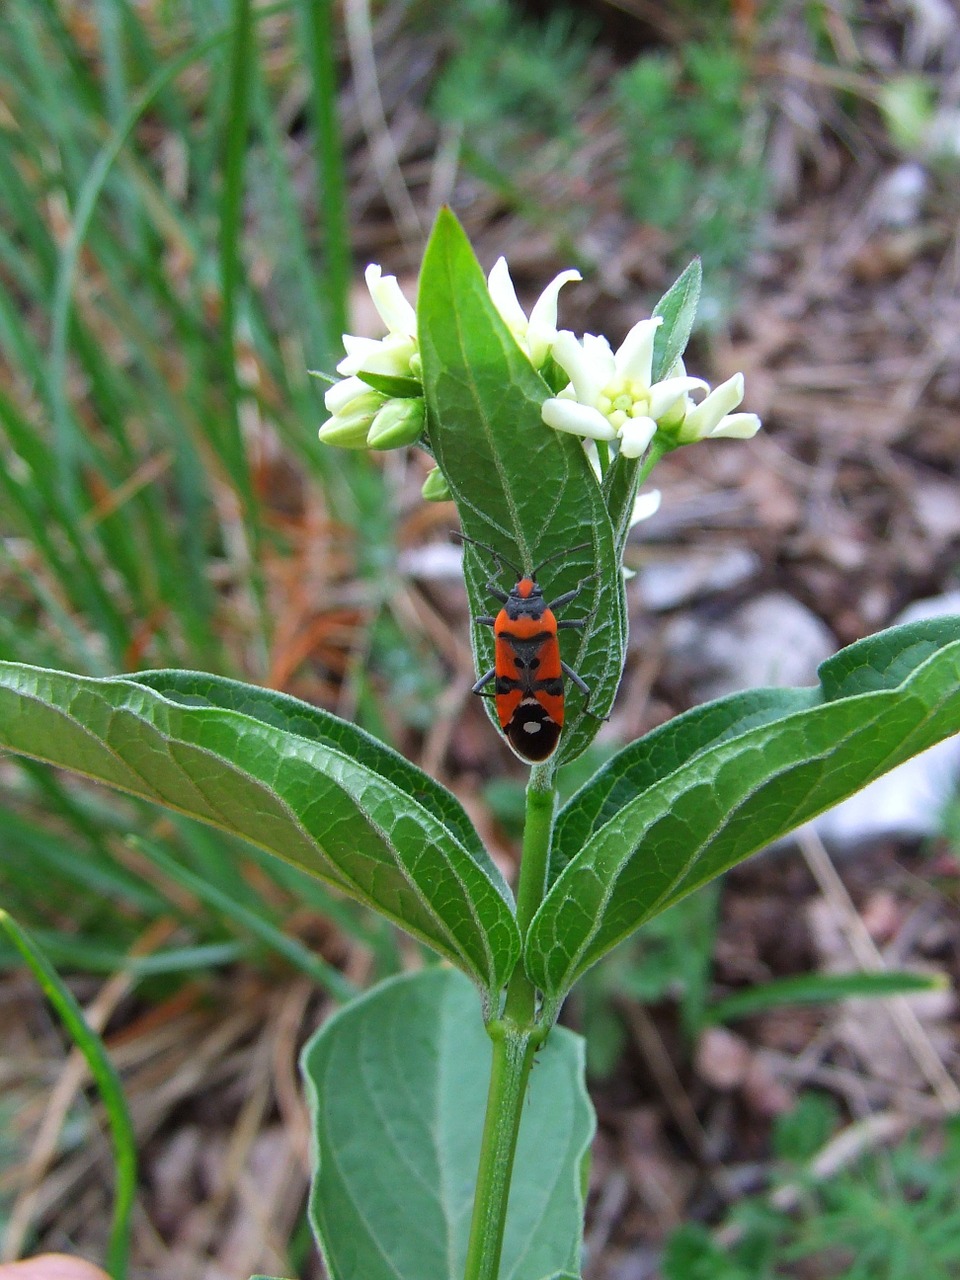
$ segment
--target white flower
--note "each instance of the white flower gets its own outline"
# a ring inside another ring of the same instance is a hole
[[[395,276],[383,276],[381,267],[377,264],[369,264],[365,271],[365,281],[375,308],[389,331],[382,340],[343,334],[343,344],[347,353],[337,366],[337,372],[347,377],[363,372],[402,376],[419,376],[418,372],[411,371],[411,361],[417,352],[416,314],[413,307],[403,295]]]
[[[331,416],[320,428],[319,436],[323,442],[349,448],[373,447],[378,448],[398,447],[411,442],[407,437],[420,435],[414,429],[416,422],[422,422],[423,403],[414,387],[410,396],[390,397],[371,388],[359,374],[375,374],[421,381],[415,309],[403,295],[395,276],[384,276],[379,264],[369,264],[365,271],[365,281],[374,305],[388,332],[381,340],[344,334],[343,343],[346,354],[336,367],[341,379],[329,387],[324,396],[325,407]]]
[[[698,405],[688,400],[688,407],[675,434],[677,444],[686,444],[709,438],[725,437],[747,439],[755,435],[762,425],[759,416],[752,413],[729,413],[741,403],[744,393],[744,378],[742,373],[737,373],[714,389]]]
[[[553,357],[571,379],[570,385],[556,397],[547,398],[542,407],[542,419],[548,426],[595,440],[619,441],[619,450],[627,457],[635,458],[644,453],[656,433],[659,422],[693,389],[708,389],[706,382],[683,374],[652,383],[653,341],[663,318],[655,317],[635,324],[615,354],[605,338],[586,333],[581,344],[570,331],[560,331],[553,345]]]
[[[637,524],[652,517],[660,509],[662,496],[661,490],[652,490],[638,494],[634,501],[629,527],[632,528]]]
[[[534,368],[539,369],[543,366],[557,336],[557,311],[559,291],[565,283],[582,280],[581,272],[570,268],[558,274],[543,291],[534,305],[528,318],[519,303],[505,258],[501,256],[490,271],[487,282],[491,300],[520,347],[528,356]]]

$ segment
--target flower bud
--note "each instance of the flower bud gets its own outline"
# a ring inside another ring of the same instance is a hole
[[[452,496],[446,481],[439,467],[433,467],[427,476],[421,490],[422,496],[425,500],[438,502],[450,500]]]
[[[352,398],[340,413],[336,413],[321,426],[318,434],[321,442],[343,448],[360,449],[367,447],[367,435],[374,419],[384,403],[385,397],[377,392],[371,391]]]
[[[381,450],[398,448],[414,444],[421,436],[425,420],[425,405],[422,397],[388,399],[374,418],[365,440],[370,448]]]

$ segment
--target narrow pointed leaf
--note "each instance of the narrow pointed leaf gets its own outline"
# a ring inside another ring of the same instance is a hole
[[[491,1060],[491,1046],[483,1028],[475,992],[460,974],[448,969],[434,969],[389,980],[333,1016],[307,1044],[301,1061],[313,1120],[315,1171],[310,1201],[310,1217],[332,1280],[460,1280],[464,1269]],[[557,1027],[537,1056],[521,1123],[499,1280],[528,1280],[577,1265],[583,1207],[583,1168],[593,1131],[593,1114],[583,1083],[583,1041],[572,1033]]]
[[[911,756],[960,730],[960,618],[945,618],[894,628],[849,647],[821,666],[819,688],[752,691],[696,708],[622,750],[569,802],[558,819],[551,887],[528,934],[527,968],[551,1001],[560,1000],[581,972],[643,922],[731,866],[835,804]]]
[[[906,971],[883,970],[875,972],[827,973],[806,974],[772,981],[738,991],[707,1006],[703,1015],[703,1025],[712,1025],[790,1005],[830,1003],[848,999],[879,998],[940,990],[949,985],[945,975],[917,973]]]
[[[664,321],[655,337],[652,371],[653,381],[660,381],[665,379],[686,348],[695,321],[702,283],[702,270],[699,258],[694,258],[657,304],[652,313],[655,317],[662,316]]]
[[[361,370],[357,376],[370,387],[388,396],[401,398],[416,397],[422,394],[422,388],[420,382],[413,378],[395,375],[372,373]]]
[[[227,681],[185,673],[150,672],[143,678],[93,679],[0,662],[0,747],[81,773],[117,789],[169,807],[248,840],[374,907],[471,974],[493,1002],[519,950],[509,891],[456,801],[418,770],[356,728],[296,700]]]
[[[91,1028],[81,1007],[35,941],[6,910],[0,908],[0,932],[6,934],[51,1003],[68,1034],[85,1059],[90,1073],[100,1092],[107,1114],[113,1148],[116,1188],[106,1263],[115,1280],[125,1280],[128,1268],[131,1224],[137,1189],[137,1145],[129,1107],[120,1078],[99,1035]]]
[[[616,566],[613,532],[596,479],[579,439],[545,426],[539,412],[550,391],[517,344],[492,303],[485,280],[466,237],[453,215],[445,210],[439,216],[424,258],[419,291],[418,318],[430,447],[456,501],[464,533],[485,543],[525,572],[556,553],[558,559],[543,571],[541,583],[549,599],[565,593],[596,571],[564,617],[588,619],[584,630],[561,632],[561,653],[591,688],[590,715],[585,716],[583,695],[568,689],[567,718],[557,762],[576,757],[595,735],[599,717],[609,713],[622,671],[626,629],[622,583]],[[470,546],[465,551],[465,571],[473,616],[489,614],[492,600],[485,584],[497,570],[490,557]],[[473,641],[479,675],[493,666],[493,640],[489,628],[474,627]]]

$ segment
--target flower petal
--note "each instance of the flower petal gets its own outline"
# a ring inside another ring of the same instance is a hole
[[[543,364],[556,336],[558,293],[565,283],[582,280],[580,272],[574,269],[569,269],[558,274],[543,291],[533,306],[527,328],[527,343],[531,360],[536,369]]]
[[[329,387],[324,396],[324,403],[328,412],[333,415],[342,413],[349,402],[371,391],[370,387],[360,379],[356,377],[349,377],[338,382]]]
[[[592,335],[584,335],[584,345],[580,344],[572,332],[565,330],[558,332],[552,348],[553,358],[569,376],[573,384],[577,400],[584,405],[595,405],[600,393],[610,380],[614,370],[613,355],[605,341]]]
[[[380,347],[380,341],[376,339],[361,337],[345,333],[341,336],[346,355],[336,366],[337,372],[346,377],[356,374],[361,369],[365,367],[364,359]]]
[[[671,410],[682,396],[695,389],[709,390],[708,384],[701,379],[685,376],[678,376],[656,383],[651,389],[649,408],[650,415],[654,420],[658,421]]]
[[[724,417],[742,401],[744,393],[744,378],[742,373],[737,373],[713,390],[703,401],[688,412],[678,435],[679,443],[688,443],[702,439],[710,435]]]
[[[541,407],[542,420],[552,428],[587,438],[612,441],[617,434],[606,418],[595,408],[567,398],[554,397],[546,399]]]
[[[709,438],[726,437],[740,439],[750,439],[760,430],[762,423],[758,415],[751,413],[737,413],[723,417],[720,422],[709,434]]]
[[[660,509],[662,495],[660,490],[651,490],[645,493],[638,494],[635,499],[629,524],[631,528],[638,523],[651,517]]]
[[[397,334],[389,334],[386,338],[367,347],[356,358],[349,354],[337,367],[339,372],[364,372],[384,374],[394,376],[410,376],[411,359],[416,349],[416,343],[414,339]]]
[[[528,324],[527,317],[519,303],[506,260],[502,255],[496,261],[488,276],[487,282],[490,295],[496,309],[511,331],[520,335],[524,334]]]
[[[662,316],[639,321],[628,333],[616,353],[615,360],[617,373],[623,377],[638,381],[646,387],[650,387],[654,341],[657,330],[663,322]]]
[[[395,276],[383,276],[379,264],[369,264],[365,272],[365,280],[373,302],[381,318],[390,332],[404,335],[415,339],[417,331],[416,315],[413,307],[404,296]]]
[[[644,453],[657,431],[657,424],[651,417],[639,416],[634,418],[628,418],[624,423],[620,431],[620,451],[626,458],[638,458]]]

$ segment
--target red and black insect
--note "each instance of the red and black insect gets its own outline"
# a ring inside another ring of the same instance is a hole
[[[551,555],[527,575],[487,545],[462,535],[457,535],[488,552],[498,564],[497,573],[504,565],[517,574],[517,581],[509,592],[492,579],[486,583],[486,590],[504,605],[496,616],[476,617],[476,623],[493,627],[495,639],[495,666],[474,684],[472,692],[480,694],[491,681],[495,681],[495,703],[500,726],[514,752],[527,762],[540,762],[550,757],[557,748],[564,721],[564,676],[569,677],[588,699],[591,691],[578,674],[560,657],[558,630],[582,628],[587,619],[557,620],[553,611],[575,599],[594,574],[583,579],[576,587],[547,603],[537,580],[538,573],[552,560],[592,545],[587,542]]]

